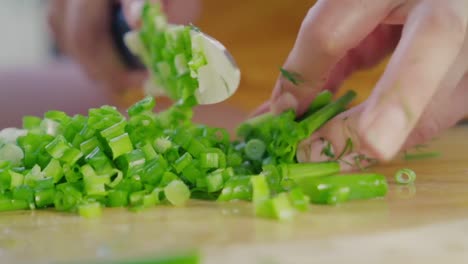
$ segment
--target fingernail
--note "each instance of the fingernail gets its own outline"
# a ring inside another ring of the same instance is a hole
[[[281,95],[271,104],[271,109],[273,113],[281,113],[285,111],[286,110],[292,109],[296,111],[298,106],[298,102],[296,98],[290,93],[285,93]]]
[[[402,108],[395,106],[391,106],[383,111],[382,114],[378,114],[373,122],[369,127],[364,127],[364,138],[372,149],[377,153],[375,153],[380,159],[388,161],[398,152],[405,140],[405,138],[408,132],[409,125],[405,113]]]

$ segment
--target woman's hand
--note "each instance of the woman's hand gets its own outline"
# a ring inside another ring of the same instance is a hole
[[[345,158],[351,160],[360,154],[386,161],[391,159],[401,150],[429,140],[445,129],[453,125],[468,113],[468,47],[467,28],[468,20],[468,0],[377,0],[319,0],[315,6],[310,9],[302,25],[295,45],[284,65],[284,69],[299,74],[303,80],[299,85],[295,85],[280,77],[277,82],[270,101],[260,108],[259,112],[271,110],[277,113],[289,108],[294,108],[299,114],[303,113],[310,102],[320,90],[327,89],[335,91],[343,80],[355,71],[372,66],[394,51],[389,64],[366,102],[336,117],[308,139],[300,144],[297,155],[300,162],[324,160],[328,158],[321,154],[325,140],[331,142],[334,151],[339,154],[345,147],[349,138],[353,143],[353,151]]]
[[[119,91],[132,87],[140,87],[146,77],[146,73],[141,71],[129,71],[122,62],[112,40],[111,31],[111,8],[113,1],[109,0],[50,0],[49,13],[49,22],[52,32],[61,51],[75,59],[90,77],[115,91]],[[199,13],[199,0],[161,0],[171,22],[183,24],[193,21]],[[120,0],[126,19],[131,27],[136,28],[140,25],[140,12],[145,0]]]

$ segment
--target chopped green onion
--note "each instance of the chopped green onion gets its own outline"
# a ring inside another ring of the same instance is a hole
[[[226,182],[222,191],[217,200],[221,202],[236,200],[243,200],[250,201],[252,198],[252,189],[250,181],[251,176],[236,176],[231,178]]]
[[[53,188],[47,188],[49,189],[44,189],[36,190],[35,193],[35,203],[37,208],[41,208],[50,206],[54,204],[55,194],[55,189]]]
[[[12,198],[15,200],[19,200],[26,201],[29,205],[30,209],[34,209],[35,208],[34,199],[34,191],[32,187],[25,185],[21,185],[23,186],[16,187],[16,188],[12,190]]]
[[[57,210],[62,211],[74,211],[76,208],[78,204],[82,199],[82,194],[80,190],[78,189],[73,185],[69,183],[65,183],[57,186],[56,190],[56,194],[54,198],[54,206]]]
[[[86,218],[99,218],[102,214],[102,209],[100,203],[96,202],[92,203],[85,204],[78,206],[78,211],[80,216]]]
[[[101,131],[100,133],[102,137],[110,140],[110,139],[123,135],[125,132],[125,128],[127,124],[127,122],[123,120]]]
[[[253,176],[250,178],[252,186],[253,193],[252,196],[252,200],[255,204],[263,202],[271,197],[270,196],[270,190],[268,184],[266,180],[265,175],[256,175],[258,176]]]
[[[24,116],[23,119],[22,124],[23,122],[23,128],[28,130],[32,130],[37,128],[40,126],[41,120],[39,117],[33,116]]]
[[[206,179],[206,184],[207,192],[209,193],[216,192],[222,189],[224,181],[223,180],[223,176],[222,171],[218,171],[220,170],[216,171],[215,171],[206,176],[205,181]]]
[[[288,193],[289,199],[294,208],[299,211],[304,212],[308,211],[309,207],[310,200],[308,196],[303,193],[300,188],[297,188],[292,190]]]
[[[414,182],[416,179],[416,174],[413,170],[405,168],[405,169],[399,169],[395,175],[395,179],[398,184],[404,184],[402,185],[410,184],[414,183]]]
[[[21,210],[29,209],[30,207],[28,202],[23,200],[14,200],[4,199],[0,199],[0,212],[6,211],[10,211]]]
[[[108,192],[108,205],[111,207],[123,207],[128,205],[128,192],[123,190],[113,190]]]
[[[129,108],[127,112],[128,112],[129,116],[135,116],[141,114],[145,112],[149,112],[153,110],[156,105],[156,101],[155,101],[154,97],[148,96],[146,97],[135,104]]]
[[[177,173],[179,173],[183,171],[186,167],[190,165],[190,164],[193,160],[192,156],[187,152],[174,162],[174,167]]]
[[[220,157],[219,157],[218,153],[207,152],[200,155],[200,166],[203,168],[208,168],[206,169],[214,168],[218,168],[219,166],[219,161]]]
[[[23,185],[24,181],[24,175],[20,173],[15,172],[11,170],[8,171],[8,172],[10,175],[10,189],[13,189],[19,186]]]
[[[55,159],[51,159],[48,165],[44,168],[43,172],[45,176],[53,178],[55,183],[57,183],[61,180],[64,175],[64,173],[61,165],[59,161]]]
[[[132,151],[133,149],[132,143],[127,133],[125,133],[121,135],[114,138],[110,139],[108,143],[110,148],[112,152],[112,156],[114,160],[122,155]]]
[[[64,154],[66,150],[67,150],[71,147],[63,136],[59,135],[51,142],[45,147],[46,151],[54,158],[56,159],[60,159]]]
[[[258,139],[252,139],[247,142],[247,143],[244,150],[247,157],[252,160],[260,160],[263,156],[265,152],[266,148],[265,143],[262,141]]]
[[[190,197],[190,191],[188,187],[181,181],[180,180],[176,180],[171,182],[164,188],[164,192],[165,196],[169,202],[173,205],[178,206],[182,206],[186,204]]]

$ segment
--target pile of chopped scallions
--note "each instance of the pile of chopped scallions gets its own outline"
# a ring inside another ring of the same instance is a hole
[[[245,122],[238,128],[238,140],[231,141],[230,136],[225,129],[196,124],[192,122],[193,106],[197,104],[193,94],[197,86],[195,69],[203,63],[203,54],[194,54],[190,49],[190,38],[186,28],[182,27],[170,33],[158,31],[164,20],[157,5],[146,5],[143,12],[143,27],[140,33],[145,47],[145,63],[161,84],[169,86],[173,96],[181,99],[166,111],[154,113],[155,101],[153,97],[146,97],[129,108],[127,117],[111,106],[90,109],[87,116],[81,115],[70,116],[60,111],[47,111],[42,118],[30,116],[23,117],[23,129],[5,129],[0,134],[0,211],[47,208],[54,208],[59,211],[78,212],[82,217],[100,217],[103,207],[126,207],[136,210],[147,209],[162,204],[183,206],[191,199],[215,200],[221,203],[241,200],[253,202],[256,216],[284,220],[291,220],[297,212],[307,211],[310,203],[325,204],[335,204],[357,199],[367,199],[385,196],[387,189],[386,178],[382,175],[370,173],[343,175],[337,160],[319,163],[297,163],[295,155],[298,143],[313,133],[329,120],[345,110],[356,94],[351,90],[333,102],[330,92],[323,92],[312,102],[306,115],[297,120],[294,112],[288,111],[278,115],[265,114]],[[183,62],[189,65],[189,71],[182,74]]]

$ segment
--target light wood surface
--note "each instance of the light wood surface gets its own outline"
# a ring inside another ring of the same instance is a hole
[[[250,205],[245,203],[236,203],[225,205],[195,201],[185,208],[160,207],[134,214],[124,209],[106,209],[101,219],[93,220],[82,219],[78,216],[51,211],[15,212],[0,214],[0,263],[81,263],[85,260],[155,256],[168,251],[176,252],[192,249],[200,250],[206,263],[341,263],[345,261],[349,263],[438,263],[445,257],[444,263],[468,263],[459,261],[468,258],[468,154],[468,126],[449,131],[431,144],[428,150],[436,150],[442,153],[441,157],[429,160],[407,162],[398,159],[391,164],[379,166],[373,169],[388,176],[390,187],[388,196],[383,199],[351,202],[340,206],[311,206],[310,212],[301,215],[292,223],[283,223],[253,218]],[[409,167],[417,172],[417,182],[413,189],[394,185],[393,175],[401,167]]]

